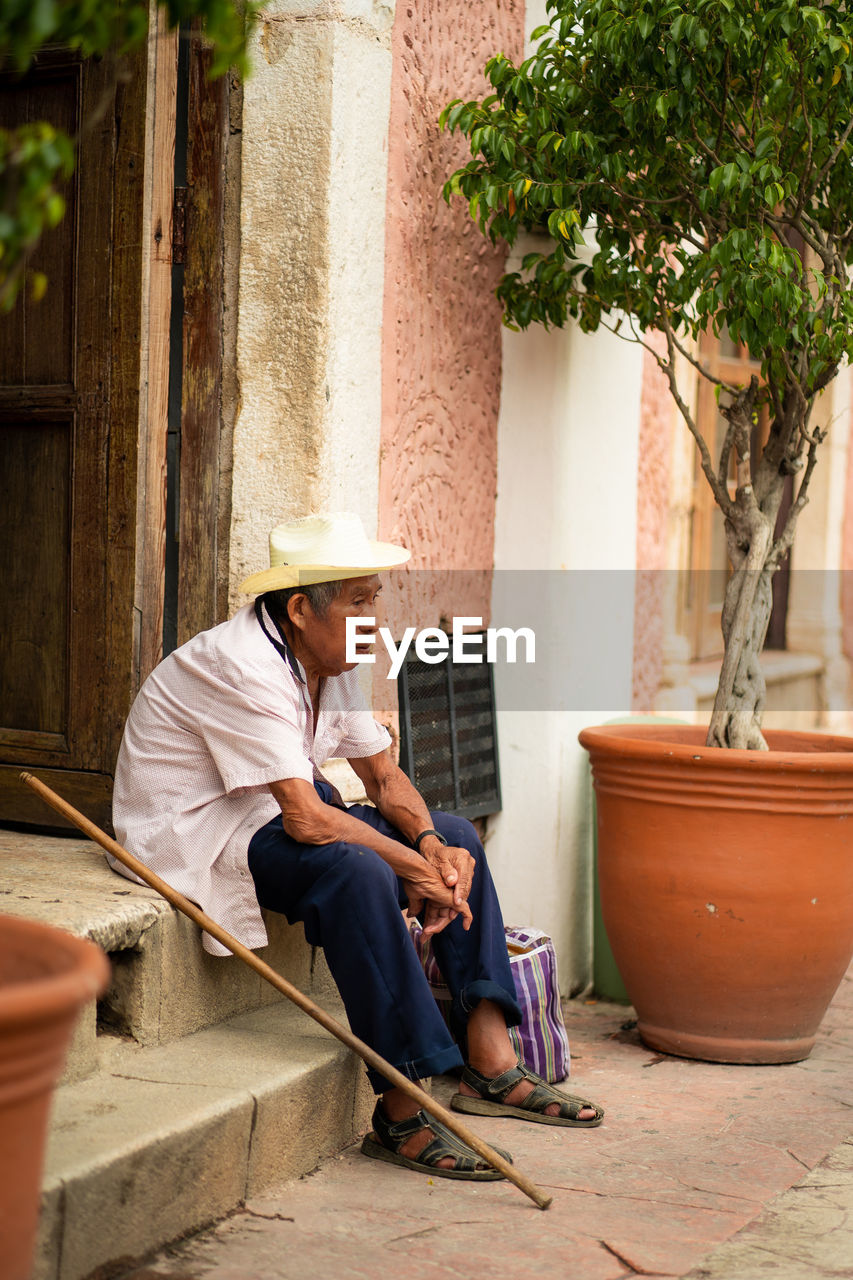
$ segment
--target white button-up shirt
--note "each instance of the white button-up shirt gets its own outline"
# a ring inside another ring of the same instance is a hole
[[[268,940],[248,866],[248,846],[254,832],[281,811],[267,784],[292,777],[312,781],[317,767],[332,757],[357,758],[376,754],[390,745],[390,734],[371,717],[358,685],[358,669],[323,680],[316,726],[308,692],[264,633],[250,604],[228,621],[198,635],[168,656],[147,679],[134,703],[124,731],[115,777],[113,819],[118,841],[251,949],[263,946]],[[206,933],[203,946],[214,955],[230,953]],[[137,879],[112,857],[113,869]]]

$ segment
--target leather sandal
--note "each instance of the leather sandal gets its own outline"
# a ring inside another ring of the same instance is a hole
[[[382,1110],[381,1103],[377,1102],[372,1119],[373,1132],[366,1135],[360,1148],[364,1155],[437,1177],[483,1181],[503,1179],[505,1175],[494,1169],[446,1127],[422,1110],[415,1115],[395,1123],[389,1121]],[[414,1159],[404,1155],[398,1150],[408,1139],[428,1127],[435,1136]],[[448,1157],[456,1160],[453,1168],[438,1167],[438,1161]],[[495,1146],[495,1151],[511,1163],[511,1155]]]
[[[477,1097],[456,1093],[451,1100],[452,1109],[470,1114],[514,1117],[543,1124],[592,1128],[600,1124],[604,1116],[603,1109],[585,1099],[565,1093],[552,1086],[520,1063],[494,1078],[488,1078],[469,1066],[464,1067],[461,1077],[462,1082],[477,1091]],[[535,1086],[528,1095],[518,1103],[508,1104],[503,1099],[524,1079],[531,1081]],[[545,1115],[545,1107],[555,1103],[560,1105],[559,1115]],[[594,1118],[580,1120],[579,1113],[586,1106],[595,1112]]]

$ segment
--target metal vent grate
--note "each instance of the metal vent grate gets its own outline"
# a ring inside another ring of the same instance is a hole
[[[492,670],[491,664],[454,664],[448,659],[439,664],[425,664],[410,652],[398,679],[401,739],[401,765],[430,807],[470,818],[497,812],[501,806]]]

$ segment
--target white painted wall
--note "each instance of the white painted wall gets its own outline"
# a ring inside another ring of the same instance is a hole
[[[630,707],[633,641],[633,593],[629,575],[636,562],[636,489],[642,367],[641,350],[604,331],[587,336],[574,324],[559,332],[504,330],[502,398],[498,432],[498,485],[495,550],[496,594],[501,591],[501,575],[508,570],[550,570],[544,589],[578,604],[563,621],[565,662],[576,676],[579,663],[606,667],[609,693],[598,709],[500,710],[507,673],[495,668],[503,811],[489,822],[488,851],[507,921],[548,929],[556,945],[562,990],[582,990],[591,977],[591,834],[587,757],[576,741],[580,728],[627,712]],[[621,618],[612,610],[585,607],[594,570],[607,575],[619,570]],[[534,244],[518,244],[510,269]],[[556,572],[565,571],[568,582],[557,582]],[[555,705],[563,690],[554,688]]]

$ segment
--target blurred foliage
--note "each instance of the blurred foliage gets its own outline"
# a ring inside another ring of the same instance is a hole
[[[8,129],[0,128],[0,309],[10,310],[28,274],[32,296],[41,297],[48,283],[42,274],[28,270],[28,263],[43,233],[61,220],[66,206],[61,188],[74,171],[76,141],[44,120]],[[0,57],[6,70],[18,75],[26,74],[38,52],[48,46],[63,46],[79,50],[83,56],[128,53],[148,39],[149,4],[141,0],[0,0]],[[223,75],[232,65],[245,75],[247,38],[264,0],[248,0],[247,4],[228,0],[165,0],[164,6],[170,28],[199,19],[212,48],[212,75]]]
[[[510,326],[561,325],[572,315],[586,331],[627,316],[640,333],[656,329],[694,338],[710,324],[744,345],[761,366],[767,393],[786,384],[792,366],[811,397],[853,353],[853,299],[846,273],[853,260],[853,12],[847,0],[812,5],[793,0],[744,4],[738,0],[548,0],[549,23],[533,33],[537,49],[520,67],[498,54],[486,67],[494,92],[481,101],[453,101],[442,114],[442,125],[466,134],[473,159],[450,178],[444,196],[464,196],[481,230],[511,245],[522,228],[548,230],[552,243],[525,257],[521,271],[506,274],[497,289]],[[813,270],[804,263],[803,247],[811,250]]]

